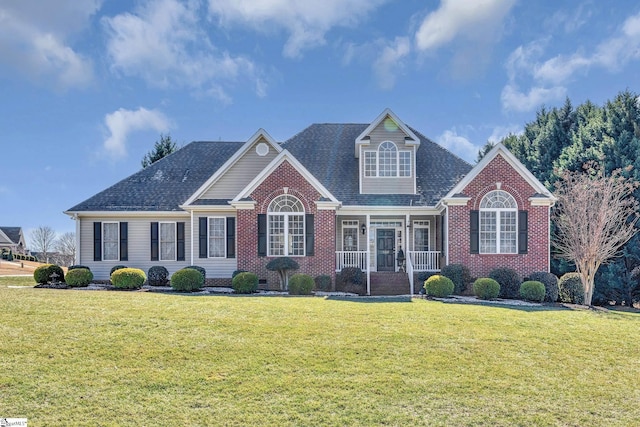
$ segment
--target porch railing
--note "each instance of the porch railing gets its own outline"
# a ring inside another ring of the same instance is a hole
[[[340,271],[344,268],[349,267],[357,267],[364,271],[368,270],[367,269],[367,251],[336,251],[336,271]]]
[[[411,261],[414,271],[440,271],[440,251],[407,251],[407,256]]]

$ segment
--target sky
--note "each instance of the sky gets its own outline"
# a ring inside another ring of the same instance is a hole
[[[30,235],[36,227],[49,226],[59,234],[76,231],[74,222],[63,212],[141,169],[141,161],[164,133],[181,146],[195,140],[246,141],[261,127],[278,141],[284,141],[313,123],[369,123],[388,107],[404,122],[473,164],[480,146],[512,133],[519,134],[540,108],[560,107],[568,96],[575,107],[588,99],[600,106],[624,89],[640,93],[640,5],[637,1],[493,0],[71,0],[0,0],[0,226],[22,226],[29,247]]]

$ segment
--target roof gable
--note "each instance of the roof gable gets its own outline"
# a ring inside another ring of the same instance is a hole
[[[381,125],[390,130],[399,130],[405,134],[405,143],[409,145],[414,145],[419,146],[421,141],[415,133],[397,117],[397,115],[387,107],[366,129],[365,128],[355,140],[355,156],[359,158],[359,146],[369,144],[370,142],[370,136],[373,131]]]

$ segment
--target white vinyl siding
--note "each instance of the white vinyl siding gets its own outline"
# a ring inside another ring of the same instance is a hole
[[[226,256],[226,217],[210,217],[208,220],[208,256],[211,258],[221,258]]]

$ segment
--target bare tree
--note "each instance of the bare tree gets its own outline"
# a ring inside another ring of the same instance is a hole
[[[76,238],[75,233],[71,232],[67,232],[58,237],[55,243],[55,248],[58,253],[59,259],[57,264],[64,266],[68,266],[72,265],[75,261],[76,251]]]
[[[619,170],[615,171],[609,176],[605,176],[602,170],[593,164],[585,165],[585,172],[565,172],[556,184],[557,205],[555,218],[557,229],[554,239],[555,248],[559,257],[574,262],[585,289],[585,305],[591,305],[593,296],[595,275],[599,267],[608,260],[619,255],[623,245],[632,238],[636,231],[635,225],[638,219],[637,211],[638,203],[632,195],[639,183],[624,178]]]
[[[54,230],[50,227],[46,226],[40,226],[32,231],[30,236],[31,242],[32,250],[41,254],[42,260],[48,263],[49,261],[49,256],[50,252],[54,245],[56,238],[56,234]]]

